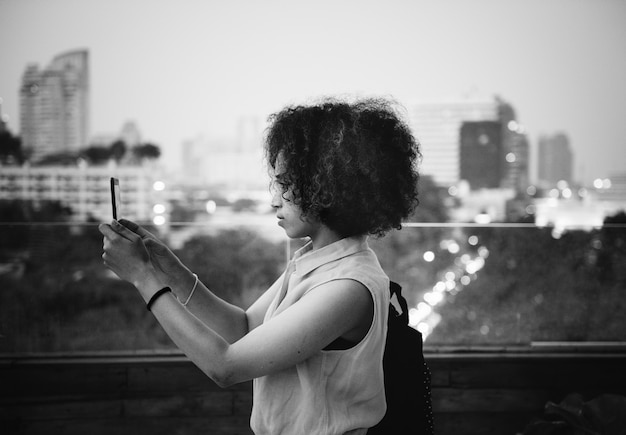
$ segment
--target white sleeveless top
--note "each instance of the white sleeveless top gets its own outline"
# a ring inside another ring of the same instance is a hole
[[[366,236],[346,238],[312,252],[310,242],[294,254],[295,269],[290,278],[287,294],[280,303],[278,291],[265,316],[265,321],[275,316],[321,284],[338,279],[353,279],[364,285],[371,293],[374,303],[373,322],[366,336],[355,346],[346,350],[323,350],[300,364],[274,374],[255,379],[253,383],[253,407],[250,426],[256,435],[316,435],[363,434],[382,419],[386,410],[382,361],[386,336],[389,299],[389,281],[372,250],[368,246]],[[272,285],[280,290],[284,275]]]

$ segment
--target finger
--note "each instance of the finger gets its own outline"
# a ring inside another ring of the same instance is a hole
[[[117,275],[119,276],[119,274],[117,272],[117,268],[116,266],[107,255],[106,253],[103,253],[102,256],[103,263],[108,269],[112,271]]]
[[[154,239],[146,239],[144,242],[145,245],[153,250],[159,251],[160,250],[164,250],[165,246],[160,242]]]
[[[98,227],[99,232],[108,239],[117,235],[117,233],[113,230],[109,224],[101,223]]]
[[[124,218],[122,218],[118,220],[118,222],[127,228],[134,232],[137,232],[137,230],[139,227],[139,225],[134,222]]]
[[[129,241],[134,242],[140,238],[140,236],[127,228],[116,220],[112,220],[110,227],[116,233]]]
[[[121,226],[116,221],[112,221],[112,224],[100,224],[98,228],[100,232],[104,235],[105,240],[113,240],[117,239],[121,237],[130,241],[133,240],[125,236],[118,231],[114,230],[116,226]],[[137,234],[133,237],[137,238]]]
[[[131,221],[126,219],[120,219],[118,222],[133,232],[137,234],[143,238],[152,238],[156,239],[156,237],[151,233],[145,229],[134,222]]]

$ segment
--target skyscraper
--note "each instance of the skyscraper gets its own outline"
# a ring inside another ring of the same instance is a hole
[[[450,186],[460,181],[460,129],[463,122],[472,121],[498,121],[497,102],[493,99],[483,98],[481,99],[466,99],[441,102],[428,102],[416,104],[411,107],[411,120],[413,130],[422,147],[423,159],[421,171],[426,175],[431,175],[435,182],[443,186]]]
[[[500,101],[499,108],[499,118],[502,125],[502,157],[501,164],[503,165],[502,172],[501,187],[507,188],[511,188],[518,191],[525,191],[529,184],[529,144],[525,129],[516,119],[516,115],[512,106],[506,102]]]
[[[530,183],[529,176],[529,163],[530,159],[529,152],[529,144],[527,135],[520,131],[511,131],[506,137],[505,149],[507,150],[505,156],[506,168],[503,180],[503,186],[515,188],[518,190],[525,190]],[[513,127],[509,126],[509,130]]]
[[[7,131],[7,119],[5,115],[3,114],[2,107],[3,100],[4,99],[0,98],[0,133]]]
[[[463,122],[460,131],[460,177],[468,182],[472,189],[487,188],[499,188],[502,180],[502,154],[502,126],[500,122],[494,121],[478,121],[476,122]]]
[[[459,182],[469,171],[476,175],[481,169],[477,167],[470,169],[471,165],[477,165],[485,169],[485,162],[481,162],[469,153],[463,155],[471,161],[462,162],[461,150],[462,142],[462,126],[466,123],[466,146],[481,144],[475,141],[489,139],[490,149],[489,165],[493,174],[481,174],[481,180],[473,180],[476,186],[518,188],[528,181],[528,145],[521,126],[515,121],[515,114],[512,106],[497,97],[491,98],[474,98],[449,101],[422,103],[412,105],[410,116],[412,127],[422,147],[423,159],[421,170],[423,174],[432,176],[435,182],[443,186],[450,186]],[[477,130],[488,125],[489,134],[484,136]],[[500,162],[496,165],[493,159],[497,155]],[[470,139],[474,133],[479,134]],[[495,130],[500,130],[496,135]]]
[[[554,184],[561,180],[572,183],[573,161],[573,153],[570,146],[568,137],[563,133],[558,133],[553,135],[544,135],[540,137],[538,143],[539,147],[538,152],[538,176],[540,181],[550,184]]]
[[[36,64],[28,65],[23,75],[20,93],[21,136],[24,149],[31,153],[31,160],[35,162],[46,154],[77,150],[87,144],[89,129],[89,70],[87,50],[76,50],[61,54],[55,57],[46,69],[40,70]]]

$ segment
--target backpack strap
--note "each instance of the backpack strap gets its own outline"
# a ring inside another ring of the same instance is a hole
[[[402,310],[401,314],[396,311],[396,316],[400,318],[404,324],[408,325],[409,321],[408,308],[408,304],[405,298],[401,295],[402,287],[397,283],[391,280],[390,285],[390,295],[391,299],[395,295],[398,302]]]

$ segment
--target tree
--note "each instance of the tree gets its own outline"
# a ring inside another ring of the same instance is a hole
[[[411,306],[422,299],[423,294],[433,286],[442,270],[454,261],[449,252],[440,250],[441,241],[453,238],[454,230],[446,227],[420,226],[425,223],[433,224],[448,222],[448,214],[446,202],[449,197],[446,190],[436,185],[431,177],[421,176],[419,183],[419,205],[410,217],[406,221],[410,224],[398,231],[392,231],[384,237],[378,239],[374,238],[370,240],[370,244],[376,253],[384,269],[391,279],[403,286],[403,294]],[[424,261],[424,254],[427,250],[437,253],[433,262]]]
[[[421,176],[419,182],[419,204],[413,214],[409,217],[408,221],[417,222],[448,222],[448,211],[446,206],[446,202],[449,196],[445,188],[436,185],[431,176]]]
[[[94,165],[98,165],[106,163],[110,159],[111,155],[111,147],[101,146],[95,145],[86,148],[80,153],[81,157],[85,158],[90,164]]]
[[[145,144],[138,145],[132,148],[132,152],[134,157],[138,160],[149,159],[156,159],[160,156],[161,152],[159,147],[153,144],[149,143],[143,143]]]
[[[232,206],[233,212],[238,212],[249,211],[254,210],[257,205],[257,201],[254,200],[249,198],[240,198],[234,202]]]
[[[40,160],[36,163],[40,166],[74,166],[78,158],[77,153],[70,151],[64,151],[46,155]]]
[[[28,247],[33,237],[32,231],[37,225],[27,226],[23,223],[39,223],[62,222],[68,219],[71,214],[70,208],[63,206],[59,201],[40,201],[36,202],[24,200],[0,200],[0,223],[20,223],[16,226],[4,225],[0,225],[0,246],[2,250],[22,250]],[[47,233],[54,231],[52,228],[48,228]]]
[[[445,304],[437,309],[443,319],[428,339],[435,344],[526,344],[532,341],[591,341],[622,340],[626,322],[622,314],[626,308],[623,273],[611,268],[603,272],[596,264],[603,258],[606,264],[622,266],[626,260],[624,254],[608,243],[598,243],[606,229],[599,232],[569,231],[555,239],[550,228],[481,228],[476,231],[482,246],[488,248],[489,254],[484,267],[473,281],[454,296],[448,297]],[[603,275],[611,273],[609,280]]]
[[[599,279],[603,282],[608,283],[616,281],[622,283],[626,283],[626,273],[624,266],[626,263],[626,213],[622,211],[615,215],[607,217],[604,221],[604,225],[594,241],[594,254],[597,259],[597,263],[599,274]]]
[[[197,236],[187,241],[178,254],[183,262],[192,270],[196,272],[201,280],[217,295],[234,304],[245,307],[251,303],[277,279],[285,265],[284,248],[280,245],[271,242],[250,231],[241,229],[223,231],[213,236]]]
[[[126,153],[127,149],[126,143],[122,140],[115,140],[111,145],[109,149],[110,155],[115,161],[119,163],[124,157]]]
[[[22,164],[24,161],[24,155],[22,149],[20,138],[11,134],[8,130],[0,132],[0,163],[5,164]]]

